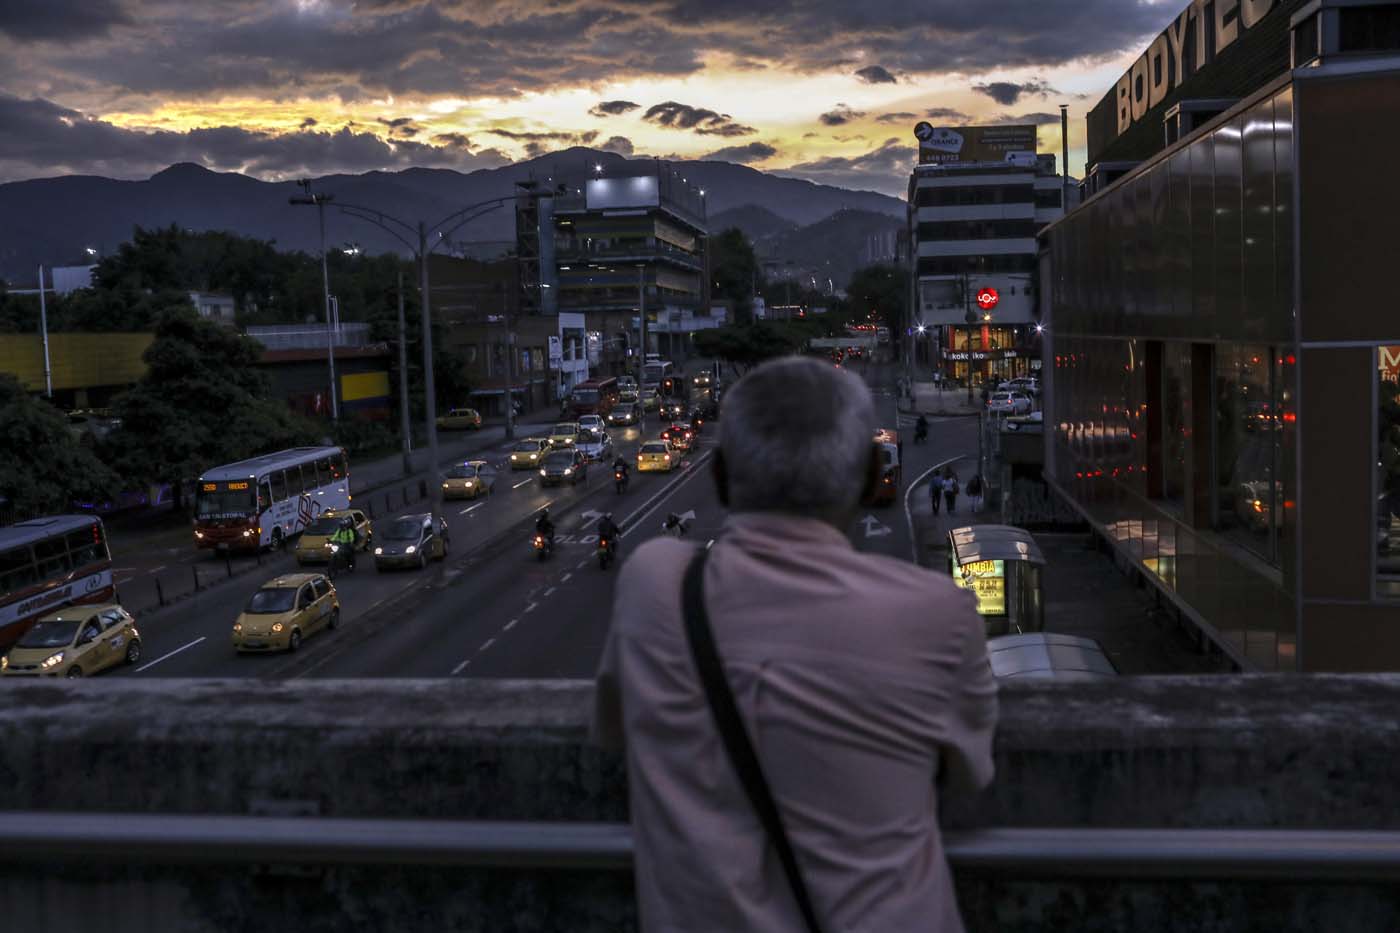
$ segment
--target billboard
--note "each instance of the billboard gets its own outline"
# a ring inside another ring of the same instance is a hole
[[[951,127],[935,127],[927,123],[919,123],[914,130],[919,142],[919,164],[1021,161],[1034,164],[1036,153],[1036,127],[1032,125],[1012,125]]]
[[[626,178],[605,178],[588,180],[585,191],[587,210],[657,207],[661,203],[657,176],[650,175]]]

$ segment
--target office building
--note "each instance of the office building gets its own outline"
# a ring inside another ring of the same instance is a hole
[[[923,122],[916,128],[920,157],[909,182],[909,234],[914,245],[913,320],[921,338],[933,352],[936,366],[948,380],[996,381],[1018,375],[1037,374],[1040,362],[1035,295],[1037,231],[1063,214],[1064,179],[1056,173],[1054,156],[1037,152],[1035,125],[935,128]]]
[[[1089,117],[1089,176],[1104,161],[1136,164],[1041,234],[1041,303],[1045,329],[1047,479],[1178,611],[1247,671],[1400,670],[1400,318],[1393,301],[1393,255],[1400,196],[1392,155],[1400,146],[1400,10],[1398,5],[1242,1],[1187,6]]]

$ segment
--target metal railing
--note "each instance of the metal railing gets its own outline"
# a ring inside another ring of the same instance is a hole
[[[572,870],[624,870],[632,867],[633,841],[630,827],[624,823],[451,821],[447,820],[0,811],[0,861],[64,860],[214,864],[378,865],[393,864]],[[1007,873],[1008,877],[1045,878],[1332,880],[1351,882],[1400,881],[1400,831],[1254,829],[1058,828],[1000,828],[944,833],[947,857],[954,870]]]

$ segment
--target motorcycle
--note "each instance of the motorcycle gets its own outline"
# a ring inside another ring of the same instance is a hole
[[[340,568],[353,572],[355,568],[353,549],[343,548],[340,544],[332,542],[326,542],[324,546],[329,550],[328,567],[328,576],[333,579]]]
[[[615,484],[617,494],[621,495],[625,490],[629,481],[629,475],[623,471],[619,470],[615,472]]]
[[[597,549],[597,554],[600,570],[606,571],[609,565],[615,557],[615,546],[612,538],[599,538]]]
[[[915,443],[922,443],[927,440],[928,430],[926,427],[920,426],[915,428],[914,439]]]
[[[684,520],[674,516],[671,516],[663,523],[662,530],[663,535],[667,535],[679,538],[686,534],[688,530],[687,524]]]
[[[543,561],[552,555],[554,544],[553,540],[542,534],[536,533],[533,537],[533,547],[537,556],[538,560]]]

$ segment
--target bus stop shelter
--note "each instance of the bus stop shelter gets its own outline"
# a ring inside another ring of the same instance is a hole
[[[949,573],[957,585],[972,590],[976,598],[977,611],[983,616],[988,636],[1041,631],[1044,624],[1044,604],[1042,582],[1045,559],[1033,537],[1023,529],[1008,525],[985,524],[952,529],[948,534]]]

